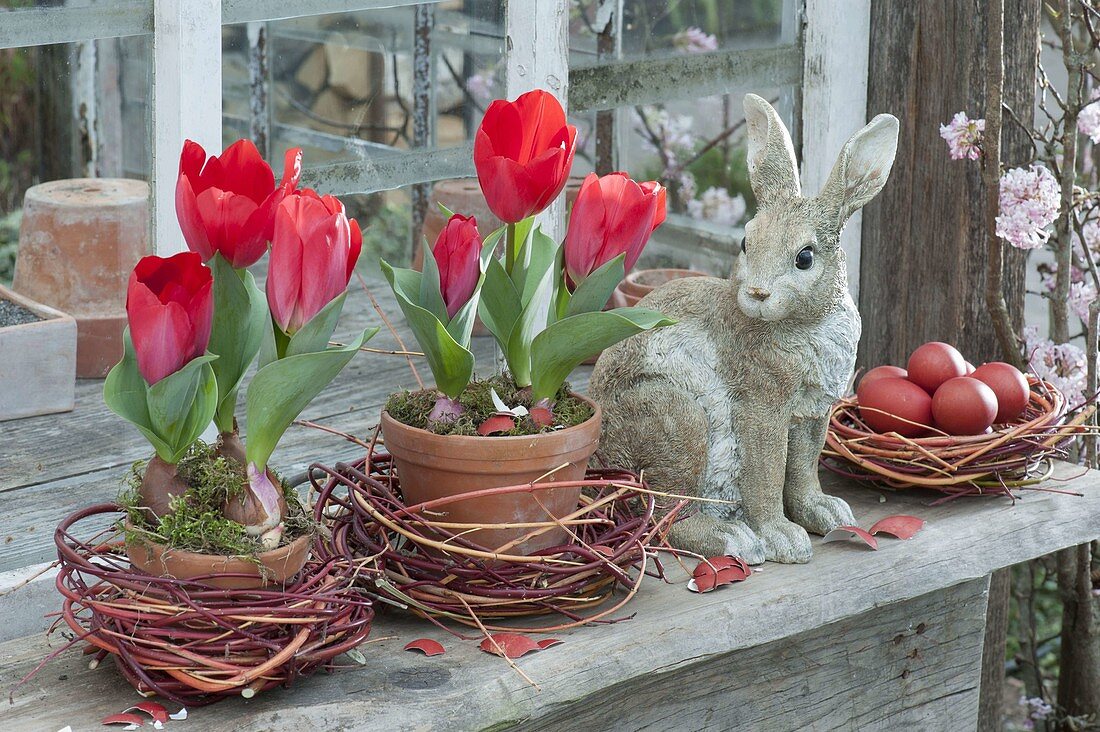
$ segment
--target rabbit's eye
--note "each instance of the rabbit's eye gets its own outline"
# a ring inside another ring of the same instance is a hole
[[[812,247],[808,246],[800,251],[796,256],[795,261],[795,266],[801,270],[808,270],[813,266],[814,260],[814,253]]]
[[[747,238],[743,237],[740,244],[740,251],[743,253],[747,252],[746,251],[746,239]]]

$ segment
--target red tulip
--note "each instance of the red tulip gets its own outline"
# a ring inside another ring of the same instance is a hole
[[[274,320],[286,334],[294,333],[345,290],[361,250],[361,236],[358,225],[346,217],[342,203],[333,196],[320,197],[314,191],[306,190],[297,195],[288,196],[279,206],[276,216],[266,290],[269,306]]]
[[[624,267],[627,272],[634,266],[652,232],[665,219],[664,188],[655,182],[636,183],[624,173],[617,172],[600,177],[593,173],[585,178],[571,212],[564,244],[564,256],[567,280],[571,288],[577,285],[594,270],[621,254],[625,253]]]
[[[562,190],[568,178],[576,148],[576,128],[566,122],[564,110],[552,94],[540,89],[522,95],[513,102],[497,100],[490,103],[475,137],[474,161],[481,188],[489,208],[498,218],[507,223],[515,223],[545,209]]]
[[[440,233],[433,247],[433,255],[439,271],[441,293],[447,310],[448,318],[452,318],[471,299],[480,277],[480,257],[482,242],[475,218],[454,214]]]
[[[185,252],[166,258],[150,256],[142,258],[135,267],[129,280],[126,306],[130,331],[139,370],[149,386],[177,371],[193,359],[204,354],[210,336],[213,312],[212,273],[203,263],[200,254]]]
[[[207,261],[218,251],[235,268],[247,267],[260,259],[273,235],[275,212],[284,197],[296,188],[301,172],[301,148],[286,151],[283,178],[277,188],[272,171],[251,142],[243,139],[232,144],[221,156],[206,157],[204,149],[194,141],[186,140],[181,155],[176,191],[177,218],[189,248]]]

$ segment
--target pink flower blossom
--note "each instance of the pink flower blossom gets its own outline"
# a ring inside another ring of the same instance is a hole
[[[689,115],[671,114],[661,107],[648,107],[637,110],[638,117],[635,126],[646,148],[663,156],[667,161],[669,169],[675,167],[680,159],[688,160],[695,151],[696,139],[693,133],[694,119]]]
[[[1060,193],[1058,183],[1051,171],[1039,163],[1027,169],[1015,168],[1008,171],[1001,177],[999,200],[1000,215],[996,219],[996,234],[1018,248],[1033,249],[1042,246],[1050,236],[1048,229],[1060,213]]]
[[[1062,392],[1071,407],[1078,405],[1083,401],[1086,384],[1086,357],[1083,349],[1071,343],[1057,344],[1048,339],[1040,338],[1036,327],[1031,326],[1024,329],[1025,346],[1030,370],[1041,378],[1051,383]]]
[[[697,27],[689,27],[675,35],[672,40],[674,47],[686,53],[703,53],[717,50],[718,44],[716,37],[703,31]]]
[[[1096,297],[1096,288],[1091,284],[1084,281],[1071,283],[1069,298],[1069,307],[1081,320],[1087,323],[1089,306]]]
[[[1083,134],[1089,137],[1093,143],[1100,143],[1100,101],[1094,101],[1083,108],[1079,114],[1078,123],[1078,131]],[[1100,95],[1100,89],[1094,89],[1090,98],[1096,100]]]
[[[726,188],[711,187],[704,191],[699,199],[688,201],[687,206],[688,213],[694,218],[709,221],[726,226],[732,226],[738,223],[744,216],[746,209],[746,204],[741,194],[731,197]]]
[[[948,124],[939,126],[940,136],[947,142],[951,158],[956,160],[963,159],[977,160],[981,154],[981,143],[986,124],[984,119],[969,119],[965,113],[959,111]]]

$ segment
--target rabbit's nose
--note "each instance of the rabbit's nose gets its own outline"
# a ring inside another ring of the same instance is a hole
[[[749,287],[746,292],[753,298],[759,301],[766,301],[770,296],[770,291],[756,287]]]

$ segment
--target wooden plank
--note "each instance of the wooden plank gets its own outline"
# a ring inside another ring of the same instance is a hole
[[[108,0],[68,7],[43,6],[12,9],[0,9],[0,49],[55,44],[148,33],[153,30],[153,0]]]
[[[988,11],[980,0],[909,3],[875,0],[871,4],[870,76],[868,86],[867,116],[883,112],[895,113],[902,123],[897,157],[889,182],[880,195],[864,209],[861,256],[860,310],[864,320],[859,362],[864,367],[887,363],[903,364],[913,348],[929,339],[958,343],[972,361],[1001,359],[983,299],[986,237],[978,164],[951,160],[937,128],[961,110],[976,118],[983,115],[985,88],[984,20]],[[1007,0],[1005,14],[1005,100],[1017,110],[1031,109],[1033,95],[1033,64],[1039,4],[1033,0]],[[1023,305],[1024,265],[1019,252],[1009,252],[1006,264],[1006,295],[1011,311],[1018,317]],[[1011,166],[1026,160],[1029,143],[1018,129],[1006,123],[1002,142],[1003,160]]]
[[[866,123],[870,0],[849,0],[843,13],[837,11],[836,5],[826,0],[807,0],[805,8],[805,26],[802,98],[802,160],[801,178],[804,192],[814,196],[823,186],[844,144],[851,135]],[[859,296],[860,250],[862,211],[857,211],[850,219],[841,235],[841,245],[846,256],[850,290],[857,303]]]
[[[942,713],[956,697],[967,710],[974,704],[984,603],[977,604],[972,589],[928,603],[911,601],[977,580],[983,582],[992,570],[1096,535],[1100,510],[1100,488],[1094,475],[1069,484],[1086,492],[1086,497],[1032,493],[1014,505],[1005,500],[981,500],[926,507],[927,494],[890,495],[881,503],[877,492],[848,486],[834,489],[850,501],[862,526],[893,512],[916,514],[929,521],[924,530],[908,542],[883,538],[877,553],[853,544],[815,544],[816,557],[809,565],[769,566],[745,583],[705,595],[690,595],[683,586],[684,574],[669,561],[675,585],[648,580],[627,611],[636,618],[607,628],[581,629],[560,634],[565,642],[554,650],[532,655],[518,663],[543,689],[537,693],[499,660],[477,651],[475,642],[460,642],[422,622],[390,614],[378,621],[375,638],[396,637],[363,647],[369,665],[345,673],[311,679],[284,693],[264,695],[247,703],[236,699],[195,715],[195,729],[289,729],[309,723],[322,728],[407,727],[470,729],[537,718],[560,705],[625,684],[644,684],[654,674],[684,670],[734,652],[791,639],[775,656],[794,670],[799,652],[811,651],[803,666],[828,673],[812,655],[819,641],[798,637],[821,629],[847,645],[855,668],[859,658],[889,671],[899,660],[884,648],[860,650],[867,645],[891,643],[898,634],[908,653],[921,642],[907,677],[880,680],[894,695]],[[114,672],[82,673],[80,656],[73,654],[48,668],[0,714],[5,729],[58,727],[98,715],[132,695]],[[0,682],[11,682],[37,661],[44,648],[38,639],[0,645]],[[431,661],[398,650],[409,640],[423,636],[439,638],[449,653]],[[897,615],[882,616],[874,634],[854,618],[899,603]],[[951,681],[938,698],[925,675],[937,673],[950,666]],[[850,701],[832,707],[820,698],[821,728],[830,728],[830,716],[851,708]],[[956,630],[950,630],[943,609],[959,606]],[[796,704],[797,693],[768,695],[767,701]],[[676,685],[685,693],[695,688],[690,675]],[[745,667],[760,676],[770,673],[766,664]],[[1059,478],[1079,474],[1079,468],[1064,465]],[[957,721],[940,715],[932,723]],[[912,638],[924,622],[925,634]],[[917,657],[932,654],[928,665]],[[58,684],[59,673],[72,683]]]

